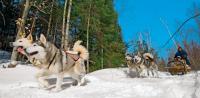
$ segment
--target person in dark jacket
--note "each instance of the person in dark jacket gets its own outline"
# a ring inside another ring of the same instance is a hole
[[[189,60],[187,56],[188,56],[186,51],[181,48],[183,47],[178,46],[178,49],[176,53],[174,58],[176,58],[180,57],[185,60],[186,60],[186,64],[190,66],[191,65]]]

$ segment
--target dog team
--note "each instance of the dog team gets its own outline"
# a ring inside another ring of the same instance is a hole
[[[58,91],[62,90],[61,86],[63,79],[65,73],[66,75],[66,73],[76,80],[75,83],[76,81],[78,86],[83,85],[85,81],[84,77],[86,73],[84,62],[86,60],[89,58],[89,54],[86,48],[83,46],[81,44],[82,41],[76,41],[71,51],[64,51],[60,49],[59,49],[53,44],[47,41],[44,35],[42,33],[38,41],[33,42],[33,39],[31,34],[30,34],[25,38],[21,38],[12,43],[13,46],[16,47],[17,51],[25,55],[32,64],[36,67],[40,69],[40,71],[36,76],[39,83],[40,87],[44,88],[48,88],[49,86],[49,84],[47,80],[49,76],[53,74],[56,75],[56,85],[55,89],[52,90],[54,91]]]
[[[74,44],[72,49],[67,51],[61,50],[63,49],[58,49],[55,45],[48,41],[47,41],[46,37],[42,34],[40,36],[39,40],[35,41],[33,41],[33,37],[30,33],[27,37],[18,39],[14,42],[12,42],[12,46],[15,47],[18,52],[26,56],[31,63],[36,67],[40,69],[41,70],[37,73],[36,77],[39,83],[40,87],[44,88],[48,88],[50,86],[48,81],[47,80],[49,76],[54,74],[56,77],[56,87],[52,90],[56,92],[62,90],[61,86],[62,86],[63,79],[65,74],[69,75],[75,80],[74,83],[75,84],[79,86],[83,85],[85,83],[85,79],[84,77],[86,73],[85,66],[85,62],[89,57],[89,53],[87,49],[82,45],[81,44],[82,41],[76,41]],[[149,77],[147,76],[154,77],[158,77],[158,67],[155,62],[152,54],[148,53],[146,53],[142,55],[138,54],[133,57],[129,56],[131,55],[126,55],[127,64],[129,69],[129,72],[134,70],[137,74],[137,77]]]

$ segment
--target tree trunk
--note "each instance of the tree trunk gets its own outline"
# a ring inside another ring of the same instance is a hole
[[[22,24],[21,27],[18,28],[17,37],[16,35],[16,40],[20,38],[21,34],[20,36],[20,33],[25,31],[23,30],[24,28],[25,21],[27,17],[30,6],[30,0],[26,0],[25,6],[21,20]],[[16,46],[14,49],[13,47],[13,51],[11,57],[11,61],[16,61],[17,59],[18,54],[16,50]]]
[[[51,25],[52,21],[52,15],[54,3],[54,0],[52,2],[51,9],[51,13],[50,13],[48,25],[47,36],[50,34]]]
[[[64,49],[67,50],[68,44],[69,39],[68,41],[69,37],[68,39],[69,35],[69,30],[70,20],[71,10],[72,4],[72,0],[70,0],[69,3],[68,9],[67,20],[66,27],[65,40],[64,38],[65,42],[64,41],[65,45],[64,43]]]
[[[56,22],[53,35],[53,42],[54,44],[56,40],[56,36],[58,24],[58,19],[56,19]]]
[[[3,23],[5,27],[5,19],[4,15],[0,10],[0,13],[3,19]]]
[[[90,24],[91,10],[91,0],[90,1],[89,13],[87,23],[87,48],[89,52],[89,30]],[[89,73],[89,58],[87,61],[87,68],[86,66],[87,69],[87,73]]]
[[[32,34],[34,30],[35,26],[36,18],[34,15],[32,25],[31,27],[30,34]]]
[[[101,67],[103,70],[104,66],[104,51],[102,46],[101,51],[102,56],[101,59]]]
[[[66,15],[67,1],[68,0],[65,0],[64,8],[63,17],[62,31],[62,36],[61,47],[63,50],[65,43],[65,25]]]

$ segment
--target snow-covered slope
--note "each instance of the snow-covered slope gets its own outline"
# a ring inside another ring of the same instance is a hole
[[[30,66],[20,65],[15,68],[5,69],[0,69],[0,98],[200,98],[200,76],[197,78],[195,73],[191,73],[183,76],[171,76],[167,73],[160,73],[161,77],[159,78],[130,78],[123,72],[128,69],[117,68],[109,69],[105,69],[94,72],[87,75],[86,78],[88,82],[85,86],[75,87],[70,85],[71,81],[69,78],[65,77],[63,85],[63,90],[57,93],[54,93],[49,90],[39,89],[37,82],[34,77],[34,76],[38,70],[35,68]],[[51,77],[50,81],[53,86],[55,82],[54,77]]]

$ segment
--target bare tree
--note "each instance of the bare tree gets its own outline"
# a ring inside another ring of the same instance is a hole
[[[25,33],[24,26],[26,18],[27,18],[28,12],[30,8],[30,0],[26,0],[25,6],[24,9],[22,16],[22,17],[17,20],[18,32],[17,33],[16,40],[20,38],[22,35],[23,37],[22,33]],[[11,61],[13,61],[13,64],[16,64],[16,62],[18,54],[16,50],[16,47],[14,47],[13,50],[11,57]]]
[[[65,0],[64,8],[63,17],[62,31],[62,37],[61,48],[64,48],[65,42],[64,43],[65,39],[65,25],[66,15],[67,1],[68,0]]]
[[[52,17],[54,4],[54,0],[50,3],[52,3],[51,8],[49,19],[48,26],[47,35],[49,35],[51,27],[52,21]]]
[[[72,4],[72,0],[70,0],[69,3],[68,10],[67,19],[66,28],[65,37],[64,41],[65,39],[64,44],[64,49],[66,50],[68,46],[68,43],[69,39],[68,41],[69,37],[68,39],[69,35],[69,28],[70,22],[71,10]]]
[[[89,34],[90,24],[91,10],[91,2],[90,0],[90,5],[88,13],[89,13],[87,21],[87,48],[89,51]],[[89,58],[87,61],[87,72],[89,72]]]
[[[183,37],[183,41],[182,42],[186,51],[188,52],[188,56],[191,63],[192,69],[197,70],[199,70],[200,68],[200,39],[199,41],[200,37],[200,16],[196,17],[195,16],[194,20],[197,26],[196,27],[194,26],[188,27],[182,30],[182,32],[181,36]],[[198,15],[200,13],[199,6],[198,6],[195,4],[190,12],[190,14],[193,13],[191,14]],[[189,37],[193,37],[195,36],[199,38],[189,39]]]
[[[0,14],[3,19],[3,23],[5,27],[5,18],[4,14],[0,11]]]
[[[69,0],[68,10],[67,15],[67,21],[65,24],[66,16],[66,12],[67,4],[67,0],[65,2],[64,8],[63,19],[62,35],[62,39],[61,48],[65,49],[66,51],[68,46],[68,41],[69,37],[68,39],[69,31],[70,20],[71,10],[72,4],[72,0]]]

